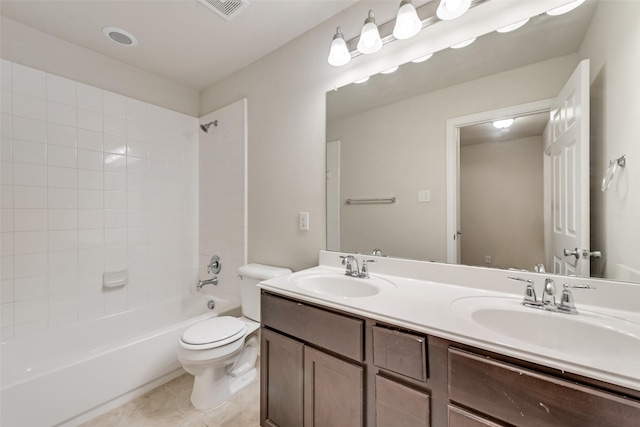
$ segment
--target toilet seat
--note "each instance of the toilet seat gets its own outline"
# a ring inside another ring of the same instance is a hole
[[[220,347],[236,341],[245,336],[248,327],[246,323],[237,318],[226,316],[217,317],[200,322],[188,328],[182,335],[180,341],[180,345],[184,348],[192,350],[205,350]]]

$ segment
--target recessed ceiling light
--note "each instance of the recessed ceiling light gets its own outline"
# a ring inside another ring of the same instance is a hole
[[[104,27],[102,30],[103,35],[108,39],[113,42],[119,45],[129,47],[133,47],[138,45],[138,42],[135,36],[125,30],[119,28],[113,27]]]
[[[514,123],[514,119],[512,118],[507,118],[509,119],[504,119],[495,121],[493,122],[493,126],[498,129],[504,129],[508,128]]]

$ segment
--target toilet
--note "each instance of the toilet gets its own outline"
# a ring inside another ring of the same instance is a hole
[[[290,274],[291,270],[284,268],[255,264],[246,264],[238,269],[241,277],[241,295],[242,317],[221,316],[202,321],[188,328],[180,338],[177,352],[178,358],[186,372],[195,376],[191,399],[192,404],[198,409],[204,411],[213,409],[221,405],[238,392],[252,383],[257,378],[256,361],[259,350],[259,342],[255,332],[260,328],[260,288],[256,285],[261,281]]]

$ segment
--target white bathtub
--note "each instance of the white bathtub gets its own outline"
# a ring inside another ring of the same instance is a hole
[[[1,365],[0,397],[1,409],[0,425],[4,427],[25,427],[75,425],[88,420],[174,378],[184,372],[176,357],[176,346],[181,333],[192,324],[209,317],[227,314],[239,316],[239,301],[199,294],[183,298],[173,299],[104,318],[79,323],[2,343],[0,347]],[[215,300],[216,308],[210,311],[206,305],[209,299]]]

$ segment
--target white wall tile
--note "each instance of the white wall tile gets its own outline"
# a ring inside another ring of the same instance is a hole
[[[124,191],[104,191],[104,205],[105,209],[126,210],[127,208],[127,193]]]
[[[87,110],[79,109],[77,111],[77,126],[79,129],[83,129],[101,132],[103,129],[103,114]]]
[[[143,141],[134,139],[127,138],[127,154],[130,156],[145,158],[148,158],[149,151],[147,143]]]
[[[78,168],[83,169],[97,171],[101,171],[103,167],[103,156],[101,152],[91,150],[77,149],[78,163]]]
[[[104,226],[107,228],[111,228],[126,227],[128,223],[127,222],[127,211],[125,210],[105,209],[104,214]],[[121,244],[126,244],[126,240],[125,242]]]
[[[47,179],[49,187],[68,188],[78,188],[78,170],[74,168],[53,166],[48,166],[48,170]]]
[[[47,222],[47,209],[15,209],[14,222],[14,231],[28,231],[47,230],[48,225]]]
[[[47,188],[20,186],[15,186],[13,189],[13,207],[17,209],[47,209]]]
[[[46,74],[42,71],[18,64],[13,63],[12,70],[12,91],[15,93],[25,94],[39,98],[44,99],[46,98]]]
[[[4,161],[12,161],[12,147],[13,143],[11,138],[6,138],[2,137],[1,139],[0,137],[0,159]],[[0,124],[0,125],[4,126],[4,123]]]
[[[38,142],[34,142],[23,140],[13,139],[13,161],[16,162],[38,164],[47,164],[47,148],[46,144]]]
[[[59,145],[71,147],[76,147],[76,128],[69,126],[65,126],[53,123],[47,123],[47,143],[51,145]]]
[[[48,188],[48,205],[49,209],[78,209],[78,190],[74,189],[54,188]]]
[[[49,273],[77,272],[79,264],[78,263],[78,250],[71,250],[67,251],[50,252],[49,256]]]
[[[126,98],[126,116],[127,120],[132,121],[144,123],[148,122],[147,121],[147,104],[143,102],[130,98]]]
[[[104,153],[103,164],[104,171],[111,172],[125,173],[126,171],[127,163],[126,156],[122,155],[108,153]]]
[[[104,244],[104,228],[97,228],[95,229],[91,229],[79,230],[78,235],[79,236],[78,241],[79,239],[78,245],[79,249],[91,249],[102,248]]]
[[[46,187],[47,185],[47,168],[40,165],[23,163],[13,163],[13,185],[38,186]]]
[[[78,230],[49,230],[48,234],[49,252],[77,250],[79,243]]]
[[[127,190],[130,192],[146,192],[148,189],[148,176],[144,175],[135,175],[127,174]]]
[[[15,275],[14,272],[14,256],[13,255],[9,256],[0,256],[0,280],[13,279]]]
[[[93,111],[99,113],[103,113],[103,97],[102,90],[82,83],[77,83],[77,108],[82,109]]]
[[[78,220],[79,212],[77,209],[48,209],[48,230],[74,230],[78,229],[79,223],[79,218]]]
[[[53,295],[72,292],[77,292],[78,288],[78,270],[72,271],[56,273],[51,273],[49,276],[49,295]]]
[[[84,149],[96,151],[103,151],[103,134],[104,133],[85,129],[77,129],[77,148]]]
[[[0,86],[3,90],[8,91],[12,91],[12,63],[4,59],[0,59]]]
[[[120,228],[105,228],[105,245],[107,248],[110,247],[117,246],[121,247],[127,245],[127,227],[122,227]]]
[[[14,233],[10,232],[2,232],[0,235],[0,256],[9,256],[14,254]]]
[[[48,275],[40,275],[36,276],[26,277],[14,279],[14,298],[16,301],[21,300],[43,297],[48,294]]]
[[[14,209],[0,209],[0,232],[7,232],[14,231]]]
[[[79,269],[82,270],[102,268],[104,264],[104,248],[94,248],[92,249],[80,249],[78,252],[78,259]]]
[[[127,173],[130,174],[146,175],[148,172],[148,162],[146,158],[142,158],[134,157],[127,156]]]
[[[127,174],[123,173],[108,172],[104,172],[104,190],[109,191],[127,191]]]
[[[12,113],[12,92],[10,91],[2,90],[0,93],[0,112],[9,115],[13,114]]]
[[[13,264],[13,272],[14,278],[41,276],[46,275],[48,270],[48,253],[40,253],[36,254],[14,255]]]
[[[115,246],[113,247],[105,247],[105,270],[120,268],[126,266],[127,258],[127,246]]]
[[[13,135],[13,130],[12,115],[3,113],[0,116],[0,136],[4,138],[11,138]]]
[[[82,190],[78,189],[78,209],[103,209],[103,192],[99,190]]]
[[[127,141],[125,137],[114,135],[105,134],[104,139],[104,153],[111,153],[116,154],[123,155],[127,154]]]
[[[124,119],[126,118],[126,98],[121,95],[106,91],[103,91],[103,100],[104,114]]]
[[[46,122],[20,117],[13,116],[9,129],[13,132],[10,136],[12,136],[14,140],[14,147],[16,140],[32,141],[37,142],[46,143],[47,137]],[[3,130],[6,126],[3,121]]]
[[[119,136],[126,137],[126,120],[121,118],[105,115],[103,121],[104,130],[105,134],[117,135]]]
[[[0,184],[9,186],[14,184],[13,175],[13,163],[10,161],[2,161],[0,164]]]
[[[76,126],[76,108],[67,105],[49,101],[47,103],[47,121],[51,123],[55,123],[68,126]]]
[[[46,78],[47,92],[47,98],[48,100],[76,107],[76,87],[77,85],[75,81],[50,74],[47,74]]]
[[[53,145],[48,145],[48,164],[54,166],[60,166],[74,168],[77,166],[77,151],[75,147],[69,147]]]
[[[131,139],[135,139],[143,141],[147,141],[147,127],[146,123],[141,123],[127,120],[127,137]]]
[[[77,171],[78,177],[78,189],[86,189],[101,190],[104,188],[103,171],[86,170],[80,169]]]
[[[100,228],[104,227],[104,210],[100,209],[80,209],[78,212],[78,229],[93,229]]]
[[[12,100],[12,113],[14,116],[43,121],[46,121],[47,115],[46,103],[44,99],[16,93],[14,93]]]
[[[25,231],[23,232],[14,232],[14,254],[18,255],[47,252],[47,231]]]

